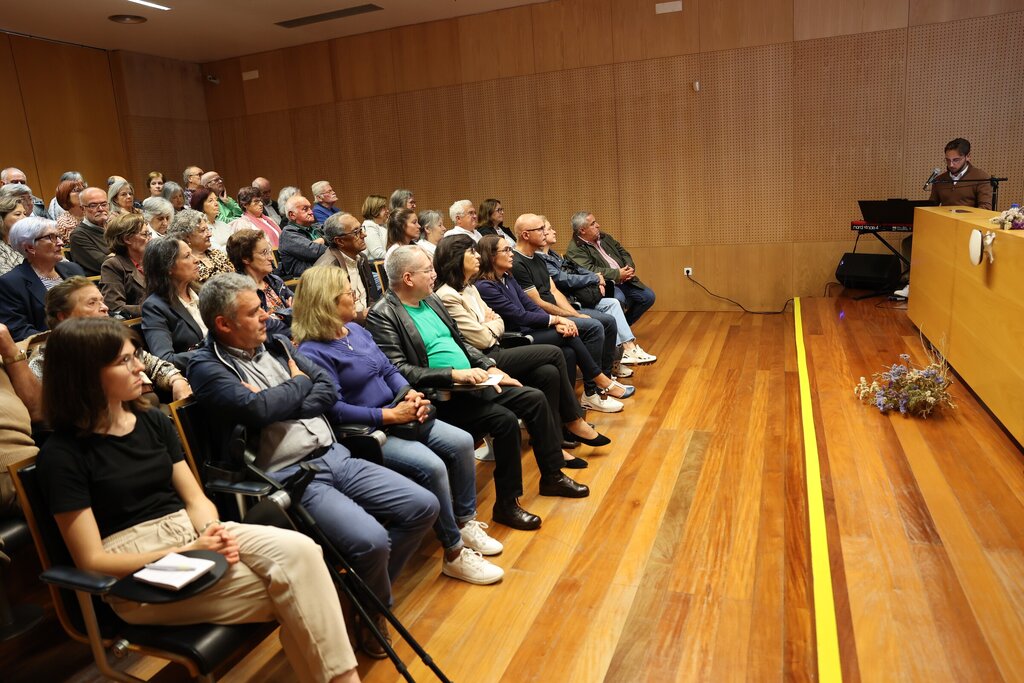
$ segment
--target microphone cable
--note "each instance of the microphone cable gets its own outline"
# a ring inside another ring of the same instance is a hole
[[[789,305],[793,301],[792,297],[786,300],[781,309],[777,311],[753,311],[748,309],[740,303],[727,297],[712,292],[705,286],[690,275],[684,275],[685,278],[705,291],[706,293],[715,298],[726,301],[738,307],[747,313],[759,315],[777,315],[785,313]]]

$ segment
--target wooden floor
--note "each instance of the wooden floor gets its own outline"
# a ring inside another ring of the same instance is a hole
[[[610,448],[577,450],[592,466],[570,473],[593,490],[583,501],[537,497],[537,471],[527,455],[524,506],[545,519],[540,532],[522,532],[491,526],[506,549],[495,561],[507,571],[502,583],[480,588],[440,576],[440,549],[426,542],[396,586],[396,612],[454,682],[506,681],[695,681],[816,679],[817,670],[802,437],[793,315],[758,316],[738,313],[649,313],[636,329],[646,350],[659,355],[658,364],[636,370],[637,395],[618,416],[591,413],[590,419],[614,440]],[[903,351],[924,362],[920,341],[904,311],[836,298],[803,300],[804,328],[821,465],[835,602],[837,625],[845,681],[1024,681],[1024,457],[962,385],[953,388],[960,409],[925,421],[885,416],[857,402],[851,390],[856,379],[892,363]],[[278,682],[293,680],[274,636],[221,680]],[[360,661],[363,680],[373,683],[401,680],[389,662]],[[480,517],[486,521],[494,497],[488,465],[480,466]],[[397,648],[418,682],[433,678],[404,644]],[[58,680],[43,665],[24,680]],[[97,680],[88,667],[63,679]]]

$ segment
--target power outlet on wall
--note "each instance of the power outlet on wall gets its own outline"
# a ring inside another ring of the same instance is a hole
[[[687,277],[691,277],[693,274],[693,268],[691,267],[684,267],[684,275]]]

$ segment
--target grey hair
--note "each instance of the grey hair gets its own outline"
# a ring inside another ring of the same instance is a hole
[[[207,280],[199,294],[199,309],[202,320],[212,334],[215,329],[215,322],[217,317],[222,316],[233,320],[237,312],[237,295],[242,292],[247,291],[255,292],[258,288],[255,282],[250,276],[237,273],[220,273]]]
[[[189,208],[185,208],[175,214],[165,236],[171,238],[180,240],[189,243],[189,238],[199,227],[206,218],[204,213]]]
[[[286,206],[289,200],[294,196],[301,194],[299,188],[292,186],[286,186],[279,191],[277,203],[279,208],[284,210],[287,212]]]
[[[429,209],[420,212],[418,218],[421,230],[421,236],[425,236],[428,229],[434,227],[442,222],[442,216],[439,211]]]
[[[578,236],[579,232],[585,225],[587,216],[593,213],[590,211],[585,210],[583,211],[578,211],[572,215],[571,220],[572,232],[574,237]]]
[[[14,197],[19,199],[24,195],[31,195],[32,191],[30,187],[24,184],[8,183],[0,187],[0,198],[9,197]]]
[[[285,217],[290,212],[294,210],[299,199],[303,199],[305,197],[302,195],[298,191],[288,197],[284,204],[279,204],[279,206],[283,206],[285,211]]]
[[[325,180],[321,180],[313,183],[311,187],[311,191],[315,199],[319,200],[318,199],[324,192],[326,188],[331,186],[330,182]]]
[[[323,228],[325,240],[330,246],[335,238],[345,236],[344,227],[342,223],[343,219],[347,216],[353,216],[350,213],[342,211],[331,215],[323,224]]]
[[[59,182],[70,181],[75,181],[85,183],[83,176],[80,172],[74,171],[65,171],[60,177]]]
[[[182,173],[183,186],[187,186],[189,183],[189,178],[191,174],[188,172],[193,168],[199,168],[198,166],[192,165],[185,168]]]
[[[449,210],[449,216],[453,223],[457,221],[459,216],[464,214],[467,206],[469,208],[473,208],[473,203],[467,199],[459,200],[452,204]]]
[[[406,272],[410,272],[415,260],[420,257],[427,256],[426,252],[420,247],[415,245],[405,245],[396,249],[390,255],[385,262],[385,268],[389,283],[393,286],[400,281],[402,277]]]
[[[413,191],[406,189],[396,189],[390,196],[389,201],[389,205],[392,211],[405,208],[408,200],[413,196]]]
[[[24,176],[24,172],[20,168],[14,167],[6,167],[0,171],[0,183],[7,184],[7,179],[10,171],[20,171]]]
[[[162,192],[162,197],[167,200],[170,200],[172,196],[177,193],[183,193],[183,187],[174,181],[165,181]]]
[[[174,215],[174,208],[170,201],[162,197],[151,197],[143,200],[142,205],[144,220],[148,223],[156,216],[164,216],[171,220]]]
[[[27,257],[26,247],[33,244],[38,237],[44,230],[56,227],[56,222],[47,218],[31,216],[18,220],[11,229],[8,235],[8,241],[11,247],[18,251],[22,255]]]
[[[122,179],[114,181],[108,188],[107,196],[108,202],[112,205],[116,205],[116,198],[120,191],[126,186],[131,190],[134,198],[135,193],[134,188],[130,182]]]

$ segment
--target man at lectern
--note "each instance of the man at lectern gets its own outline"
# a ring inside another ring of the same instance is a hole
[[[932,184],[930,199],[942,205],[968,206],[992,210],[993,189],[989,182],[990,174],[976,167],[971,164],[971,146],[969,140],[957,138],[947,144],[944,151],[947,171],[939,175]]]

